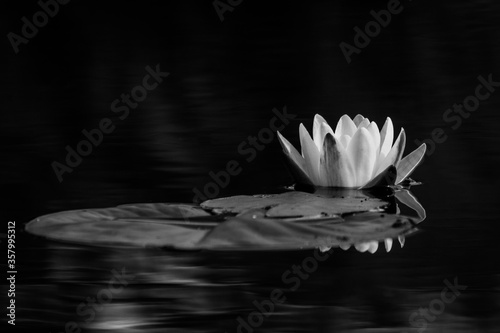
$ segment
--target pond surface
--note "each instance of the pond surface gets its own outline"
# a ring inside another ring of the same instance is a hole
[[[115,7],[94,3],[72,2],[60,8],[60,12],[16,55],[12,52],[2,71],[2,188],[4,195],[1,221],[16,220],[16,327],[41,332],[148,332],[500,332],[500,291],[498,194],[500,91],[493,91],[470,115],[446,122],[442,114],[474,93],[480,76],[500,81],[499,23],[500,5],[490,0],[465,4],[424,1],[403,2],[404,8],[348,65],[338,45],[343,41],[353,44],[354,26],[363,27],[371,19],[370,10],[387,8],[387,2],[358,6],[317,1],[313,4],[277,2],[272,5],[242,2],[221,22],[210,2],[145,3]],[[73,209],[108,207],[131,203],[173,202],[190,203],[199,199],[234,195],[279,193],[293,183],[276,137],[268,143],[250,144],[273,119],[290,142],[299,147],[298,127],[302,121],[310,131],[316,112],[334,124],[342,114],[363,114],[381,125],[390,115],[397,131],[403,126],[407,135],[406,154],[426,140],[432,151],[411,177],[423,183],[411,189],[428,213],[426,218],[401,248],[397,240],[389,253],[381,245],[374,254],[336,248],[322,253],[315,250],[273,251],[177,251],[166,249],[86,246],[47,240],[24,232],[24,225],[38,216]],[[81,131],[95,129],[103,118],[110,118],[116,127],[59,181],[52,162],[66,163],[66,145],[75,149],[85,136]],[[142,83],[145,75],[158,64],[169,75],[135,108],[130,107],[128,116],[111,110],[113,101]],[[11,9],[6,31],[21,31],[21,17],[39,10],[34,4]],[[229,178],[227,186],[208,186],[232,161],[237,163],[241,171]],[[431,140],[434,129],[443,128],[439,141]],[[286,106],[290,119],[278,118]],[[313,257],[318,267],[310,268]]]

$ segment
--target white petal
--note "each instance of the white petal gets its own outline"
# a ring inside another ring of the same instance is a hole
[[[377,166],[377,170],[374,174],[374,178],[381,172],[391,165],[398,166],[400,160],[404,150],[406,139],[404,129],[402,129],[392,148],[385,158],[379,162]]]
[[[381,138],[380,145],[380,150],[381,160],[386,157],[390,150],[392,146],[394,134],[394,130],[391,118],[387,117],[386,121],[380,133],[380,140]]]
[[[405,149],[406,143],[406,135],[404,129],[402,128],[400,133],[398,136],[397,141],[399,148],[396,149],[394,153],[396,155],[396,159],[394,164],[397,168],[398,167],[402,158]],[[393,149],[392,148],[388,155],[389,156],[393,153]]]
[[[303,158],[304,156],[307,173],[316,186],[320,184],[319,175],[319,151],[304,125],[301,123],[299,127],[299,133],[302,151]]]
[[[331,133],[327,133],[324,140],[323,147],[321,150],[320,159],[320,176],[321,186],[338,187],[355,187],[355,173],[349,158],[342,146]]]
[[[307,173],[306,163],[303,157],[293,146],[287,139],[283,137],[279,131],[277,131],[279,141],[287,158],[293,175],[295,179],[298,183],[305,184],[314,185]]]
[[[402,159],[397,168],[397,174],[396,185],[402,181],[408,177],[416,168],[422,160],[426,150],[426,144],[424,143],[419,147]]]
[[[323,143],[324,138],[326,134],[327,133],[331,133],[333,136],[333,131],[324,118],[318,114],[316,114],[314,118],[313,127],[313,139],[319,151],[321,151]]]
[[[371,138],[370,134],[366,128],[360,128],[351,140],[347,149],[347,151],[355,171],[356,179],[356,186],[363,186],[371,179],[376,160],[376,148]]]
[[[336,137],[340,137],[344,135],[347,135],[351,137],[353,136],[357,129],[356,125],[354,123],[348,115],[343,115],[339,120],[336,127],[335,132]]]
[[[390,251],[392,248],[393,240],[390,238],[385,239],[384,241],[386,252],[390,252]]]
[[[358,116],[357,114],[353,120],[354,123],[357,128],[361,122],[366,118],[360,114],[358,114]]]
[[[352,137],[349,135],[342,135],[339,140],[342,145],[344,149],[347,149],[349,143]]]
[[[279,141],[285,153],[285,154],[289,155],[292,160],[305,172],[306,172],[305,161],[303,157],[287,139],[283,136],[281,134],[278,130],[277,132]]]
[[[391,165],[376,176],[370,179],[370,181],[364,185],[359,188],[362,189],[367,189],[373,187],[383,187],[390,186],[394,185],[397,177],[397,170],[395,166]]]
[[[314,185],[314,183],[310,176],[300,168],[294,160],[289,155],[285,153],[285,157],[287,158],[288,164],[290,168],[290,171],[295,180],[297,184],[310,185]]]
[[[370,133],[372,137],[376,148],[376,153],[378,157],[379,152],[380,142],[380,134],[379,129],[376,123],[375,122],[371,122],[367,127],[367,129]]]
[[[358,125],[358,129],[363,128],[365,128],[369,126],[370,124],[370,122],[368,118],[364,118]]]

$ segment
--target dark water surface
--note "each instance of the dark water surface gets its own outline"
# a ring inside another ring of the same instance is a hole
[[[445,111],[474,93],[480,76],[500,82],[500,4],[493,1],[462,2],[402,1],[403,9],[348,65],[338,45],[343,41],[353,45],[354,26],[362,27],[371,20],[370,11],[388,8],[384,1],[353,5],[349,2],[243,2],[220,21],[210,1],[180,1],[103,4],[96,1],[75,1],[61,7],[59,13],[15,55],[7,39],[3,40],[8,59],[1,71],[1,156],[2,221],[16,220],[16,329],[41,332],[85,331],[90,332],[430,332],[500,332],[500,290],[498,196],[500,93],[493,86],[490,95],[466,118],[444,121]],[[313,115],[318,113],[334,124],[342,114],[363,114],[380,125],[390,115],[397,131],[403,126],[407,134],[407,153],[417,147],[415,140],[429,140],[435,128],[442,128],[446,136],[411,177],[424,183],[411,189],[428,212],[419,233],[407,238],[402,250],[396,241],[389,254],[381,246],[375,254],[333,249],[311,274],[301,276],[294,272],[314,251],[248,252],[179,251],[80,246],[48,241],[23,232],[24,224],[40,215],[65,210],[143,202],[193,202],[196,188],[202,191],[211,180],[209,173],[224,170],[228,161],[237,160],[242,169],[216,196],[278,192],[294,182],[287,170],[277,140],[251,150],[248,137],[257,135],[285,105],[289,114],[297,115],[281,132],[299,148],[298,127],[302,121],[311,130]],[[65,173],[60,183],[50,163],[65,163],[67,145],[75,148],[84,137],[81,131],[95,129],[103,118],[110,118],[116,127],[71,173]],[[110,109],[113,101],[143,82],[147,66],[157,66],[169,74],[124,120]],[[35,1],[16,2],[1,21],[4,34],[21,31],[23,15],[29,17],[39,9]],[[269,306],[272,290],[281,290],[280,304]],[[442,290],[456,281],[462,287],[454,294]],[[93,298],[111,296],[109,302],[88,306]]]

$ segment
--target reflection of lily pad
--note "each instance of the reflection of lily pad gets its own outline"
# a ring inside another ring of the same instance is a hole
[[[66,211],[39,217],[27,224],[26,230],[33,234],[55,240],[102,246],[140,246],[167,247],[191,250],[207,249],[216,250],[235,249],[239,250],[296,249],[342,246],[372,241],[381,241],[407,233],[414,228],[414,222],[408,217],[377,212],[358,213],[340,216],[335,214],[357,211],[366,211],[386,204],[383,200],[367,198],[326,198],[298,192],[256,197],[244,196],[208,201],[200,206],[181,204],[134,204],[107,208]],[[214,214],[217,208],[222,212],[238,213],[238,215]],[[210,207],[212,214],[204,210]]]
[[[386,215],[379,213],[362,213],[358,215],[349,216],[343,223],[333,223],[311,224],[306,222],[302,223],[280,219],[251,218],[249,214],[232,218],[210,231],[197,244],[200,248],[219,249],[297,249],[323,247],[336,247],[342,245],[348,245],[374,241],[382,241],[389,238],[395,238],[413,228],[413,222],[411,218],[402,216]]]
[[[249,209],[270,208],[265,215],[268,217],[283,217],[306,216],[332,216],[355,212],[369,211],[386,205],[387,203],[377,198],[361,197],[329,198],[302,192],[293,191],[275,195],[257,196],[247,196],[243,195],[204,201],[201,205],[202,208],[213,210],[217,212],[236,213],[241,213]]]

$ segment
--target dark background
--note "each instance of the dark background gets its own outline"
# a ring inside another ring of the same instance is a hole
[[[268,145],[249,163],[236,151],[240,143],[269,125],[274,108],[298,115],[282,133],[299,148],[298,127],[302,121],[311,130],[313,115],[319,113],[334,125],[341,115],[361,113],[380,125],[390,115],[397,131],[403,126],[407,134],[407,153],[418,145],[413,141],[429,139],[434,128],[443,128],[448,137],[412,176],[424,184],[413,191],[427,210],[428,218],[421,226],[424,231],[395,253],[360,254],[355,251],[340,253],[287,306],[263,331],[313,331],[317,332],[377,328],[383,333],[408,327],[408,313],[426,305],[443,289],[443,279],[456,277],[470,287],[427,331],[499,331],[500,287],[497,205],[500,90],[495,92],[455,131],[442,119],[444,111],[473,94],[480,75],[500,81],[500,4],[494,1],[402,1],[403,9],[348,65],[339,47],[340,42],[353,43],[355,25],[363,28],[372,18],[369,11],[387,9],[387,2],[313,1],[243,1],[221,22],[211,1],[170,1],[104,2],[75,0],[60,6],[58,14],[15,54],[6,35],[10,32],[20,34],[23,15],[30,19],[40,8],[36,1],[7,2],[1,11],[4,60],[0,66],[0,106],[2,221],[17,220],[21,250],[17,258],[25,273],[19,277],[26,286],[20,297],[19,324],[61,327],[85,293],[55,301],[56,295],[69,295],[61,285],[81,280],[60,273],[81,262],[84,272],[94,266],[85,259],[92,254],[103,267],[109,254],[84,248],[67,249],[69,261],[59,246],[22,233],[22,225],[35,217],[57,211],[138,202],[192,202],[194,187],[201,188],[211,179],[207,173],[224,169],[228,160],[239,160],[243,170],[218,195],[270,193],[292,184],[277,139]],[[251,307],[251,297],[265,297],[287,266],[302,259],[305,253],[194,255],[148,252],[140,254],[155,258],[150,265],[184,265],[188,260],[207,281],[246,281],[244,277],[253,276],[248,287],[214,292],[209,288],[169,285],[172,292],[195,297],[200,303],[185,302],[182,295],[151,327],[184,327],[189,323],[204,331],[234,331],[237,313]],[[51,168],[52,161],[64,162],[67,144],[74,148],[83,137],[82,130],[95,128],[104,116],[113,119],[117,128],[60,183]],[[142,82],[147,65],[171,73],[123,122],[110,110],[111,102]],[[53,308],[52,316],[41,315],[40,308]],[[197,327],[195,317],[202,312],[207,317]],[[155,300],[160,307],[166,303],[161,297]],[[226,306],[213,305],[218,298]],[[297,315],[309,318],[297,323]],[[91,273],[82,281],[93,281]]]

